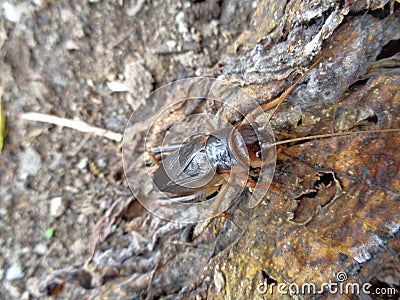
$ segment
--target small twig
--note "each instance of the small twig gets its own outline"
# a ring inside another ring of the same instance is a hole
[[[21,118],[26,120],[33,121],[43,122],[66,127],[77,130],[82,132],[93,133],[96,135],[104,137],[117,142],[122,142],[122,134],[113,132],[102,128],[92,126],[84,122],[67,119],[49,115],[30,112],[32,113],[25,113],[21,115]]]

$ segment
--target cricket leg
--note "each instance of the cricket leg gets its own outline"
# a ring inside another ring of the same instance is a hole
[[[216,195],[214,202],[210,205],[212,205],[212,212],[213,216],[217,216],[224,212],[222,211],[220,211],[220,207],[223,201],[230,186],[227,182],[226,184],[222,185],[222,187],[219,191],[217,197]]]
[[[154,155],[159,154],[165,152],[171,152],[182,147],[182,144],[180,143],[176,143],[178,144],[172,144],[167,146],[155,147],[150,148],[146,151],[150,154],[148,155]]]
[[[318,65],[322,58],[323,57],[320,57],[311,65],[309,69],[305,72],[286,90],[277,98],[269,102],[263,103],[261,104],[255,109],[248,114],[245,119],[249,122],[253,122],[257,116],[259,111],[260,106],[261,110],[265,112],[273,108],[274,108],[268,119],[269,122],[273,116],[276,112],[283,101],[285,101],[287,97],[298,85],[310,71],[312,69]]]
[[[205,117],[204,121],[207,128],[210,132],[215,132],[216,130],[213,124],[206,118]]]
[[[156,167],[158,167],[160,166],[160,162],[159,161],[156,157],[157,154],[172,152],[178,149],[183,145],[179,143],[175,144],[169,145],[168,146],[154,147],[147,149],[147,152]]]
[[[205,199],[213,194],[218,191],[219,187],[215,186],[217,187],[213,187],[207,188],[197,193],[187,195],[168,198],[162,198],[157,200],[157,202],[163,205],[166,205],[176,203],[188,203],[193,202],[193,203],[201,201]]]

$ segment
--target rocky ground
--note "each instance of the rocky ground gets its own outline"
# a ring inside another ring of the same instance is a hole
[[[37,277],[54,270],[84,262],[88,256],[87,244],[94,225],[116,199],[130,194],[123,175],[120,143],[101,137],[54,125],[23,120],[20,114],[28,112],[37,112],[80,121],[122,134],[136,103],[157,87],[175,80],[203,74],[217,62],[221,54],[237,35],[249,26],[250,18],[255,9],[255,1],[146,1],[142,0],[102,1],[89,0],[85,1],[0,1],[3,9],[0,19],[0,87],[4,90],[2,98],[7,120],[5,145],[0,157],[0,292],[2,299],[15,299],[25,296],[26,284],[31,277]],[[124,87],[122,93],[115,83],[122,83]]]

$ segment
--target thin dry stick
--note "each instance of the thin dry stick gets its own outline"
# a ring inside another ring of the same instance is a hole
[[[107,138],[114,141],[118,142],[122,142],[122,134],[113,132],[102,128],[92,126],[84,122],[80,121],[72,120],[58,117],[44,114],[31,112],[32,113],[25,113],[21,115],[21,118],[25,120],[43,122],[66,127],[77,130],[83,132],[90,133]]]

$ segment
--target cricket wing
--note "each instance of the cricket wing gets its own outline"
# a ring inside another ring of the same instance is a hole
[[[154,184],[160,191],[175,194],[184,194],[191,193],[203,188],[209,184],[210,180],[214,177],[214,173],[207,159],[205,152],[205,137],[197,137],[191,141],[182,145],[183,146],[174,151],[166,157],[163,160],[153,179]]]

